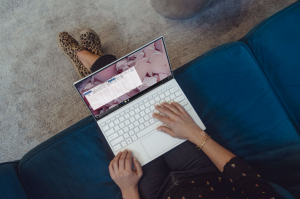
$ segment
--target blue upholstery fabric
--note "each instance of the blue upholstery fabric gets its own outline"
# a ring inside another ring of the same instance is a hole
[[[9,162],[0,164],[0,199],[29,199],[22,184],[20,177],[19,179],[18,165],[18,161],[14,162]]]
[[[215,50],[206,54],[197,62],[185,70],[176,75],[176,79],[189,99],[195,109],[207,128],[207,132],[219,143],[237,155],[244,157],[251,167],[261,174],[262,177],[285,188],[289,188],[300,184],[300,173],[299,169],[300,161],[299,157],[300,147],[300,139],[297,132],[279,103],[268,82],[247,46],[240,42],[235,42],[230,46],[226,45],[224,49]]]
[[[55,198],[74,199],[78,198],[82,199],[105,198],[122,198],[119,189],[110,177],[108,170],[109,161],[101,143],[99,133],[99,128],[91,116],[86,118],[48,140],[27,153],[21,160],[19,165],[20,175],[27,191],[31,199],[51,199]]]
[[[249,32],[246,36],[247,42],[255,55],[263,71],[268,79],[271,83],[275,92],[278,96],[278,100],[282,102],[282,105],[300,134],[300,76],[300,62],[299,58],[300,54],[300,2],[298,2],[273,16],[266,21],[263,22],[258,26]]]

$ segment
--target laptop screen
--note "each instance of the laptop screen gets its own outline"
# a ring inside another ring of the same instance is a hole
[[[156,40],[132,53],[111,64],[80,81],[74,84],[75,87],[96,119],[99,119],[103,116],[130,102],[139,96],[152,88],[168,79],[172,78],[172,74],[163,40],[162,37]]]

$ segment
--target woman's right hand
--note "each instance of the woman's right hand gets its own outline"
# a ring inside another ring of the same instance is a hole
[[[119,152],[111,162],[109,166],[109,170],[110,174],[111,177],[121,190],[123,198],[125,199],[129,198],[132,199],[139,198],[138,185],[138,183],[143,174],[141,165],[137,159],[132,157],[132,152],[127,150],[122,151],[124,152]],[[135,169],[132,168],[132,165],[134,165]]]
[[[196,124],[192,118],[185,110],[181,105],[175,102],[171,102],[170,104],[165,102],[164,102],[160,104],[162,105],[156,105],[155,107],[161,114],[157,113],[153,113],[153,117],[159,120],[165,124],[164,126],[160,126],[157,130],[168,134],[173,137],[181,139],[186,139],[192,142],[196,140],[202,139],[206,139],[204,138],[206,134],[197,124]]]

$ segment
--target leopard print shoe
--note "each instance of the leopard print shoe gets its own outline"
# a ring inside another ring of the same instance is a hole
[[[90,29],[84,29],[79,33],[80,35],[80,42],[81,46],[85,48],[85,49],[91,53],[100,56],[104,56],[103,51],[101,47],[101,42],[99,37],[97,34],[97,33]]]
[[[76,40],[66,32],[60,32],[57,36],[57,42],[59,47],[66,57],[70,60],[79,76],[82,78],[90,74],[92,72],[86,68],[79,59],[77,55],[77,52],[83,50],[85,50],[85,48],[80,46]]]

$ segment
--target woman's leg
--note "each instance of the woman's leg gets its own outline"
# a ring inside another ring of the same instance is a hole
[[[140,195],[142,199],[153,199],[159,192],[158,198],[162,196],[166,191],[176,184],[180,179],[194,175],[211,172],[220,172],[217,168],[212,162],[202,151],[198,151],[195,147],[195,145],[188,141],[187,141],[149,163],[143,167],[144,174],[140,181],[139,185]]]
[[[143,175],[139,183],[139,190],[141,199],[154,199],[156,195],[161,188],[164,183],[170,172],[170,170],[166,164],[162,156],[161,156],[142,167],[143,171]]]
[[[180,145],[163,155],[165,161],[168,166],[172,171],[177,172],[182,172],[192,174],[198,174],[210,172],[220,172],[217,168],[213,163],[206,155],[204,152],[195,148],[195,144],[191,143],[190,141],[186,141]]]
[[[113,55],[108,54],[106,55],[98,56],[100,55],[95,55],[86,50],[81,51],[77,52],[77,55],[79,59],[82,63],[84,67],[86,67],[89,71],[94,72],[115,61],[116,59],[117,58]]]
[[[60,49],[65,56],[70,60],[73,65],[75,70],[81,78],[82,78],[90,74],[90,72],[82,63],[79,59],[76,53],[78,51],[82,50],[82,48],[76,40],[70,35],[66,32],[60,32],[57,36],[57,42]]]
[[[100,56],[96,55],[93,54],[86,50],[82,50],[82,51],[77,52],[77,55],[79,59],[86,68],[91,71],[91,68],[92,66]]]
[[[205,173],[220,172],[216,166],[212,162],[202,151],[198,151],[193,143],[186,141],[160,157],[164,159],[164,161],[167,166],[171,171],[167,178],[167,181],[163,184],[163,189],[159,193],[157,197],[160,198],[171,188],[177,185],[179,181],[183,180],[185,178]]]

